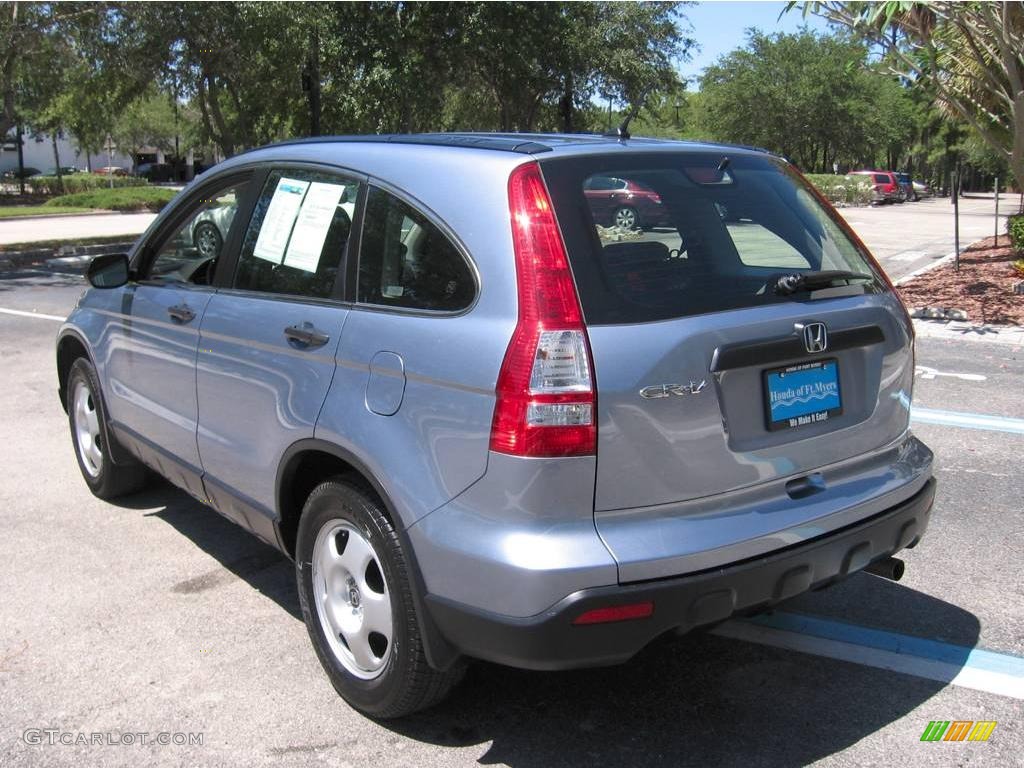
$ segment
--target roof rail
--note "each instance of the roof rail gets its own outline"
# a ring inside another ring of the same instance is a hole
[[[514,152],[524,154],[535,154],[553,151],[551,147],[525,137],[519,137],[509,134],[466,134],[420,133],[418,134],[391,134],[322,136],[288,140],[266,146],[277,147],[325,143],[387,143],[461,147]],[[268,147],[260,147],[245,151],[249,152]]]

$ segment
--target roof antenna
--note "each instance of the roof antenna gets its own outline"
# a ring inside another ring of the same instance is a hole
[[[638,100],[634,104],[614,133],[609,133],[604,135],[615,137],[622,141],[630,139],[631,135],[628,129],[629,124],[639,113],[643,107],[647,97],[652,89],[649,87],[642,92]]]

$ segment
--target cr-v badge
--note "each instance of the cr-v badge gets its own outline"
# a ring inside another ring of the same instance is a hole
[[[701,380],[698,384],[691,380],[688,384],[671,384],[657,385],[646,387],[640,390],[639,395],[646,399],[656,399],[674,396],[695,395],[700,393],[706,387],[706,380]]]

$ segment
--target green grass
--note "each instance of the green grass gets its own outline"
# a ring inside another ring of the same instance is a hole
[[[177,194],[176,190],[157,187],[129,187],[125,188],[104,189],[65,195],[51,199],[44,204],[44,208],[63,210],[67,208],[86,208],[122,211],[159,211]]]
[[[43,205],[33,205],[29,206],[0,206],[0,219],[14,218],[30,216],[51,215],[55,213],[52,208],[48,208]],[[79,213],[92,211],[90,207],[76,207],[68,206],[61,209],[58,213]]]

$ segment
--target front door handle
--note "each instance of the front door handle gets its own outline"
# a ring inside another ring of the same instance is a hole
[[[330,339],[329,335],[317,330],[310,322],[305,322],[300,326],[297,325],[285,327],[284,332],[285,336],[291,341],[306,347],[318,347],[327,343]]]
[[[188,323],[195,318],[195,314],[186,304],[181,304],[179,305],[171,306],[166,309],[171,318],[175,321],[182,324]]]

